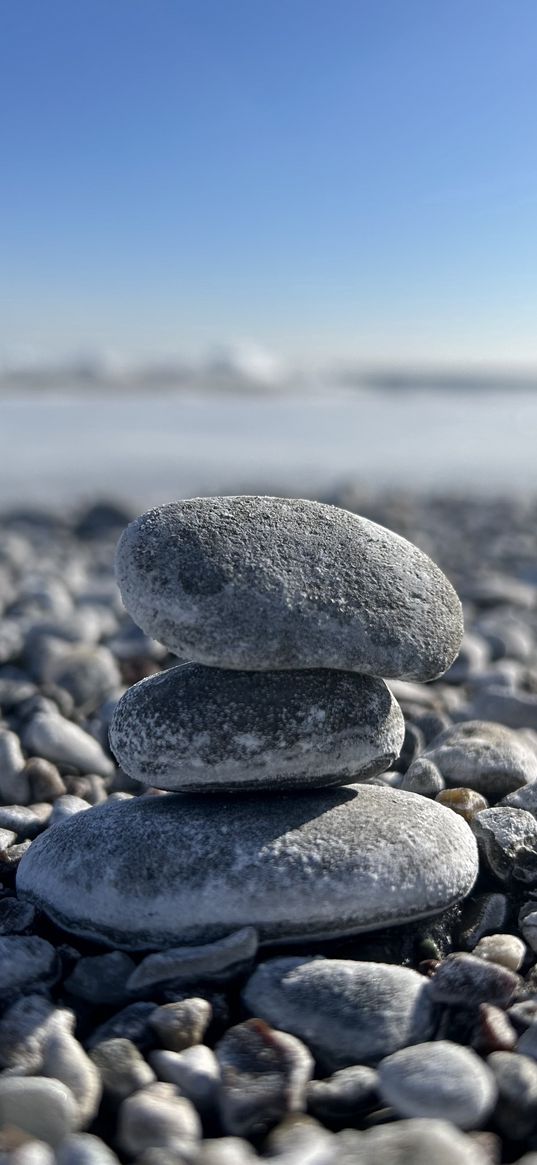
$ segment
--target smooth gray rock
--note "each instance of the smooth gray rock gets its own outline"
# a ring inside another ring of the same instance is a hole
[[[239,496],[189,499],[162,506],[139,517],[126,528],[117,547],[116,574],[126,608],[142,629],[185,659],[221,667],[254,670],[298,668],[333,668],[383,676],[427,680],[442,674],[455,659],[462,637],[462,611],[454,590],[439,568],[411,543],[382,527],[348,511],[312,501],[269,497]]]
[[[344,1161],[345,1165],[379,1165],[455,1165],[491,1165],[491,1157],[482,1146],[447,1120],[424,1118],[403,1120],[368,1130],[364,1135],[357,1153]]]
[[[405,734],[402,711],[383,680],[339,671],[246,672],[217,669],[189,663],[145,679],[131,687],[118,702],[110,725],[110,744],[120,766],[132,777],[146,784],[169,790],[224,790],[343,784],[361,777],[371,777],[386,770],[398,757]]]
[[[0,1020],[0,1067],[12,1069],[21,1074],[37,1073],[41,1070],[45,1048],[49,1038],[59,1030],[72,1034],[75,1026],[75,1016],[70,1010],[57,1008],[42,995],[36,994],[29,994],[21,997],[6,1010]]]
[[[357,1115],[378,1106],[378,1074],[375,1069],[364,1065],[354,1065],[340,1070],[329,1077],[310,1081],[306,1092],[308,1112],[321,1121],[328,1122],[330,1126],[346,1127],[354,1121]]]
[[[99,1074],[104,1092],[108,1098],[118,1104],[132,1094],[154,1082],[155,1074],[138,1049],[130,1040],[118,1038],[102,1042],[91,1052],[91,1060]]]
[[[10,1125],[53,1146],[57,1145],[76,1127],[78,1119],[77,1105],[74,1097],[68,1088],[57,1080],[35,1077],[0,1077],[0,1126]]]
[[[175,1053],[179,1053],[190,1047],[201,1044],[212,1017],[212,1006],[206,999],[193,997],[162,1005],[154,1011],[149,1020],[149,1026],[155,1033],[162,1048]]]
[[[220,1082],[220,1071],[218,1061],[213,1051],[205,1045],[198,1044],[185,1049],[180,1053],[169,1050],[156,1050],[149,1054],[150,1063],[160,1081],[173,1083],[180,1089],[180,1093],[193,1103],[199,1113],[204,1113],[213,1108],[216,1103]]]
[[[171,1084],[157,1083],[140,1090],[124,1100],[120,1107],[117,1135],[118,1144],[127,1154],[135,1156],[150,1148],[167,1147],[176,1148],[180,1152],[180,1146],[189,1149],[192,1156],[194,1146],[201,1136],[201,1127],[197,1113],[190,1101],[178,1095],[177,1091]]]
[[[171,794],[97,806],[49,830],[32,844],[20,863],[17,882],[18,896],[33,902],[67,930],[99,938],[117,947],[140,949],[186,943],[211,942],[243,926],[255,926],[263,942],[351,934],[434,914],[466,896],[477,874],[477,849],[471,830],[460,816],[418,795],[367,785],[289,794],[181,795]]]
[[[455,1007],[477,1008],[481,1003],[488,1003],[505,1008],[512,999],[520,983],[519,977],[507,967],[481,959],[472,954],[456,952],[447,956],[430,980],[430,991],[436,1002]]]
[[[537,754],[528,742],[523,732],[517,732],[500,724],[477,721],[468,721],[451,726],[438,736],[413,764],[405,775],[408,782],[415,768],[419,770],[425,760],[434,765],[447,785],[470,788],[482,794],[490,801],[498,800],[522,786],[530,785],[537,777]]]
[[[58,1080],[69,1088],[75,1099],[78,1109],[77,1129],[86,1127],[96,1115],[101,1098],[102,1088],[100,1076],[95,1066],[73,1035],[63,1030],[59,1029],[50,1034],[44,1045],[43,1062],[41,1071],[44,1076]]]
[[[500,881],[507,883],[513,880],[528,885],[537,884],[537,819],[525,810],[499,806],[480,811],[473,819],[472,827],[477,840],[480,853],[489,869]]]
[[[72,1134],[63,1141],[56,1154],[56,1165],[119,1165],[118,1159],[109,1147],[99,1137],[86,1133]]]
[[[25,759],[22,752],[18,736],[12,731],[0,729],[0,799],[9,804],[15,803],[26,806],[31,799],[29,782],[25,770]]]
[[[395,965],[338,959],[289,957],[272,959],[258,966],[243,990],[243,1000],[248,1011],[280,1029],[296,1035],[306,1043],[321,1066],[330,1072],[355,1064],[375,1065],[386,1056],[402,1047],[430,1039],[434,1024],[434,1008],[431,998],[429,980],[412,970]]]
[[[258,937],[256,929],[247,926],[216,941],[198,946],[192,945],[160,951],[147,955],[133,970],[127,980],[127,989],[132,992],[146,991],[167,983],[186,984],[204,981],[225,982],[252,965],[258,946]]]
[[[36,936],[9,935],[0,937],[0,992],[6,997],[26,990],[37,981],[52,982],[56,976],[58,967],[58,959],[55,949],[49,942]]]
[[[57,764],[70,764],[83,773],[95,773],[104,777],[109,776],[114,772],[113,762],[107,757],[97,741],[76,724],[66,719],[57,712],[48,711],[37,713],[25,726],[23,732],[23,745],[29,751]]]
[[[537,1122],[537,1065],[531,1057],[515,1052],[494,1052],[488,1058],[487,1063],[495,1078],[499,1094],[494,1116],[495,1123],[509,1139],[523,1139],[534,1129]]]
[[[379,1084],[382,1098],[402,1117],[423,1117],[445,1119],[463,1129],[480,1128],[494,1107],[497,1091],[493,1074],[473,1050],[446,1040],[439,1040],[402,1049],[385,1058],[379,1066]]]

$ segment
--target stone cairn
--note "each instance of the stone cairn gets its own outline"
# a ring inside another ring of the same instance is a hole
[[[443,673],[457,656],[462,634],[461,607],[453,588],[437,566],[413,545],[376,524],[338,508],[303,500],[243,496],[189,499],[152,510],[129,524],[118,544],[116,570],[124,604],[137,624],[185,662],[133,685],[118,702],[111,726],[111,747],[122,768],[137,781],[177,795],[139,798],[96,807],[41,835],[21,862],[17,888],[67,929],[133,950],[212,943],[243,927],[254,927],[262,942],[322,939],[415,919],[442,910],[468,893],[477,873],[477,853],[472,833],[461,817],[431,800],[392,788],[387,771],[400,753],[404,735],[403,713],[382,677],[427,681]]]

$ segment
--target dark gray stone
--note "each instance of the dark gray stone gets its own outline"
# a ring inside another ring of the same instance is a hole
[[[513,1140],[523,1139],[533,1131],[537,1123],[537,1065],[534,1060],[528,1056],[511,1052],[495,1052],[488,1057],[487,1063],[494,1075],[498,1090],[498,1101],[494,1114],[494,1121],[504,1135]]]
[[[243,926],[255,926],[263,942],[351,934],[437,913],[463,897],[471,888],[477,872],[477,852],[472,832],[460,816],[418,795],[365,785],[290,794],[166,795],[97,806],[53,828],[32,844],[20,865],[17,884],[19,896],[36,904],[67,930],[95,937],[119,947],[136,949],[213,941]]]
[[[307,1109],[310,1114],[333,1127],[343,1128],[351,1124],[365,1112],[378,1105],[378,1074],[373,1068],[363,1065],[355,1065],[341,1069],[328,1078],[310,1081],[306,1090]]]
[[[130,776],[149,785],[170,790],[218,790],[344,784],[354,779],[371,777],[386,770],[398,756],[404,737],[404,720],[398,704],[382,680],[340,671],[241,672],[211,668],[189,663],[145,679],[129,689],[118,702],[110,726],[110,744],[119,764]]]
[[[229,1029],[217,1045],[215,1050],[221,1073],[221,1086],[219,1094],[219,1109],[224,1131],[231,1135],[253,1137],[266,1134],[287,1112],[304,1110],[306,1100],[306,1086],[313,1073],[314,1061],[305,1044],[286,1032],[275,1030],[262,1020],[252,1019]]]
[[[103,955],[95,956],[84,956],[78,960],[72,972],[64,982],[65,989],[72,995],[94,1004],[120,1004],[127,1001],[129,994],[127,982],[135,967],[133,960],[123,952],[113,951]]]
[[[472,827],[477,840],[480,853],[489,869],[501,881],[508,884],[511,880],[528,885],[535,885],[537,881],[537,819],[526,810],[497,806],[482,811],[475,816],[472,822]]]
[[[384,528],[347,511],[311,501],[280,498],[241,496],[191,499],[162,506],[139,517],[126,528],[117,547],[116,571],[125,607],[141,628],[185,659],[216,666],[249,670],[300,668],[333,668],[384,676],[428,680],[443,673],[455,659],[462,637],[462,613],[456,593],[438,567],[412,544]]]
[[[331,1072],[353,1064],[375,1065],[386,1056],[404,1046],[430,1039],[434,1024],[434,1008],[431,997],[429,980],[410,969],[384,964],[337,959],[288,957],[269,960],[258,967],[243,989],[243,1000],[248,1011],[276,1027],[296,1035],[306,1043],[322,1067]]]
[[[431,996],[438,1002],[455,1007],[475,1008],[481,1003],[489,1003],[504,1007],[511,1001],[520,982],[519,977],[509,969],[494,963],[489,963],[471,954],[463,953],[456,953],[447,957],[438,968],[430,981]]]

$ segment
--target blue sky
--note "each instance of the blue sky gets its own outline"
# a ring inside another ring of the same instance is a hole
[[[321,360],[337,357],[384,361],[537,363],[537,4],[532,0],[7,0],[0,0],[1,176],[0,185],[0,351],[51,354],[111,350],[135,357],[162,352],[195,355],[224,340],[247,337],[294,359]]]

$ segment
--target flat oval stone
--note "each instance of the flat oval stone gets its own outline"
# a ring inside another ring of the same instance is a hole
[[[404,738],[404,720],[397,702],[381,679],[336,671],[243,672],[208,668],[195,663],[169,669],[133,685],[118,702],[110,726],[110,744],[120,766],[132,777],[149,785],[170,790],[218,790],[343,784],[358,777],[370,777],[385,771],[399,754]]]
[[[377,524],[342,509],[307,500],[249,496],[194,498],[162,506],[137,518],[124,530],[116,554],[116,573],[125,606],[138,626],[184,659],[219,667],[249,670],[332,668],[388,677],[429,680],[445,672],[457,654],[462,636],[462,611],[456,592],[438,567],[411,543]]]
[[[210,942],[244,926],[255,926],[263,943],[346,935],[419,918],[439,912],[469,893],[477,873],[477,847],[471,830],[460,816],[418,795],[364,784],[307,792],[220,795],[171,794],[99,805],[52,828],[34,841],[18,867],[17,894],[35,903],[65,929],[131,950]]]

